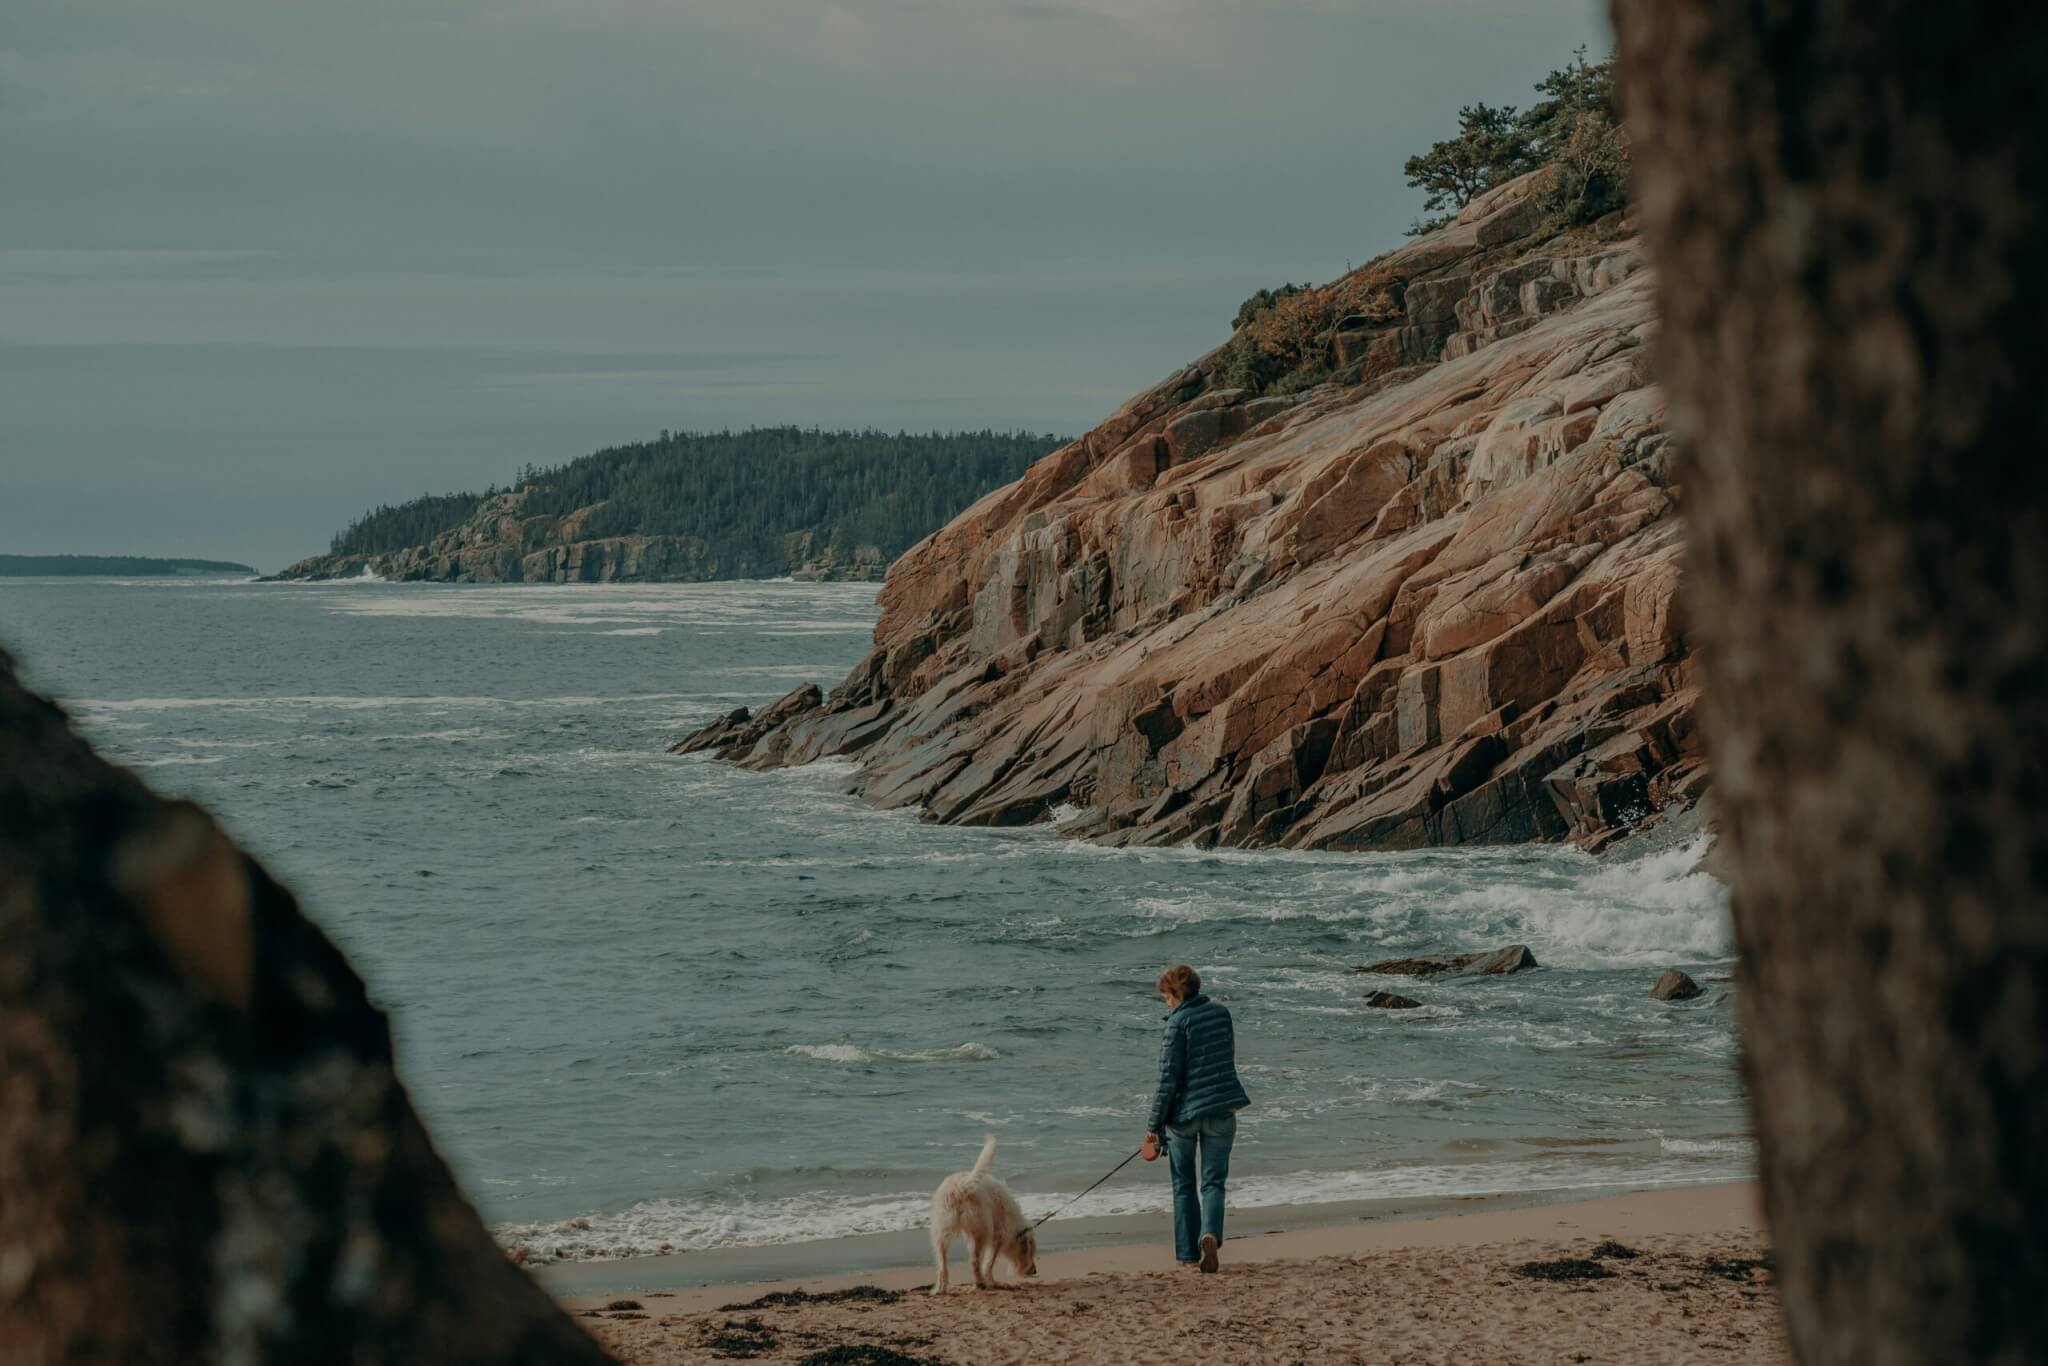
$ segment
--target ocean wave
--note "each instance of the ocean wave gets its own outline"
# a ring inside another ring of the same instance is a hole
[[[1136,893],[1121,905],[1127,919],[1111,932],[1127,938],[1154,938],[1206,925],[1312,922],[1371,953],[1483,951],[1511,942],[1528,943],[1545,966],[1597,969],[1650,964],[1726,962],[1734,952],[1726,888],[1698,865],[1708,846],[1704,838],[1629,863],[1605,864],[1571,849],[1447,850],[1365,855],[1273,850],[1112,849],[1059,838],[1044,826],[1041,843],[1023,846],[1036,858],[1047,854],[1145,864],[1167,861],[1185,866],[1189,882],[1229,877],[1233,884],[1184,886]],[[1253,880],[1237,882],[1239,864]]]
[[[531,1262],[600,1260],[727,1247],[772,1246],[918,1229],[930,1217],[928,1190],[854,1196],[821,1190],[772,1199],[648,1200],[613,1214],[593,1214],[563,1221],[501,1223],[492,1230],[502,1246],[522,1249]],[[1728,1152],[1718,1164],[1625,1154],[1593,1165],[1584,1151],[1515,1151],[1487,1160],[1374,1169],[1290,1172],[1233,1181],[1232,1205],[1240,1209],[1322,1205],[1355,1201],[1650,1187],[1749,1177],[1750,1165]],[[1170,1196],[1163,1182],[1134,1177],[1128,1185],[1119,1180],[1079,1200],[1061,1218],[1098,1218],[1166,1213]],[[1067,1192],[1016,1192],[1029,1218],[1052,1210],[1067,1198]]]
[[[1463,1093],[1479,1092],[1485,1089],[1477,1084],[1446,1078],[1408,1078],[1364,1081],[1357,1093],[1359,1098],[1370,1101],[1388,1101],[1404,1104],[1424,1104],[1458,1098]],[[1358,1079],[1351,1079],[1355,1085]]]
[[[821,1045],[799,1044],[790,1046],[783,1051],[789,1054],[828,1062],[860,1064],[875,1061],[876,1055],[854,1045],[840,1044],[827,1044]]]
[[[178,574],[139,578],[100,578],[92,575],[89,581],[99,586],[130,588],[208,588],[239,587],[263,583],[261,575],[237,576],[210,574]],[[53,583],[78,582],[70,576],[42,580]]]
[[[544,626],[647,625],[743,629],[755,634],[790,636],[872,632],[872,598],[832,598],[802,590],[740,595],[704,591],[709,585],[519,585],[444,587],[442,591],[381,594],[338,593],[321,605],[336,615],[438,620],[504,620]],[[361,581],[331,580],[329,586]]]

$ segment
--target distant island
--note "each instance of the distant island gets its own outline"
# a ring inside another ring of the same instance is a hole
[[[276,576],[284,579],[379,578],[455,582],[703,581],[782,577],[879,580],[892,560],[988,493],[1016,481],[1032,463],[1064,444],[1060,436],[989,431],[919,434],[779,427],[709,433],[663,433],[653,441],[606,449],[548,470],[528,467],[508,489],[424,496],[364,513],[334,537],[327,553],[300,560]]]
[[[0,554],[0,577],[97,576],[166,576],[212,574],[255,575],[255,568],[241,563],[200,559],[82,555],[22,555]]]

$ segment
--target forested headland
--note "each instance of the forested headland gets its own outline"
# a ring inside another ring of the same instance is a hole
[[[509,487],[426,495],[363,513],[334,536],[328,553],[286,570],[288,577],[329,577],[361,572],[435,579],[740,578],[789,574],[808,561],[861,569],[856,575],[833,569],[826,576],[879,577],[880,568],[990,491],[1010,483],[1064,440],[1054,435],[989,430],[924,434],[783,427],[711,432],[664,432],[654,440],[606,449],[552,468],[527,467]]]

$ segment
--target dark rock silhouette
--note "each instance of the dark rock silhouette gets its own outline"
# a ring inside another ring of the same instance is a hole
[[[1615,0],[1624,100],[1664,324],[1657,362],[1684,445],[1691,601],[1706,685],[1700,727],[1711,739],[1743,975],[1735,998],[1787,1324],[1806,1366],[2048,1361],[2048,1159],[2048,484],[2038,468],[2048,437],[2039,331],[2048,307],[2048,105],[2048,6],[1966,0],[1937,6],[1893,0],[1813,5],[1722,0]]]
[[[196,806],[155,797],[132,773],[106,763],[70,730],[59,708],[24,689],[0,654],[0,1175],[0,1357],[35,1363],[298,1363],[335,1360],[440,1363],[601,1363],[610,1359],[495,1246],[437,1154],[394,1073],[388,1027],[346,960],[278,885]]]

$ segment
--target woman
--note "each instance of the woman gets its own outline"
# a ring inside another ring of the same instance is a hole
[[[1158,1086],[1143,1147],[1145,1161],[1157,1160],[1162,1132],[1166,1139],[1172,1185],[1176,1255],[1181,1264],[1212,1274],[1218,1267],[1217,1252],[1223,1237],[1225,1191],[1237,1111],[1250,1103],[1234,1068],[1234,1029],[1228,1009],[1201,993],[1201,979],[1192,967],[1178,964],[1161,973],[1156,988],[1168,1008]]]

